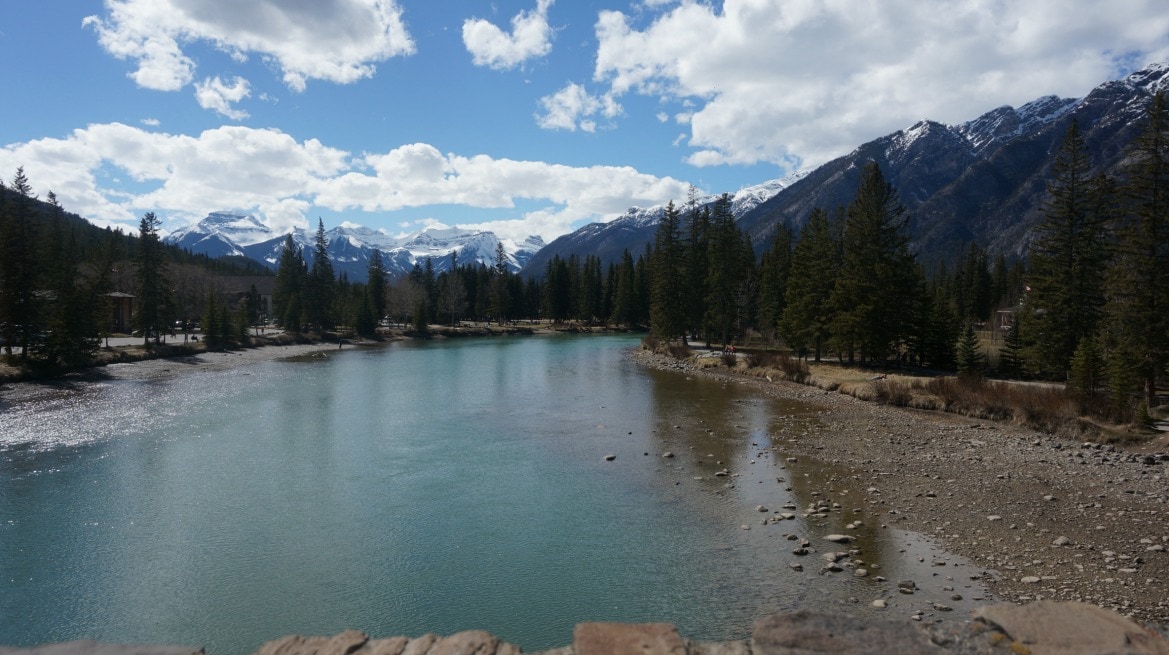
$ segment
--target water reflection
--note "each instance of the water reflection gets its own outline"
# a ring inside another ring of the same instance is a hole
[[[869,602],[883,598],[891,608],[928,612],[934,616],[966,616],[985,601],[985,588],[975,580],[980,571],[968,561],[943,552],[921,535],[887,528],[879,491],[856,473],[834,463],[792,456],[784,452],[784,439],[821,429],[817,408],[748,392],[733,383],[705,380],[674,372],[652,372],[654,431],[660,452],[670,454],[659,468],[663,484],[700,492],[688,500],[707,520],[739,532],[729,538],[723,557],[743,551],[761,582],[750,590],[765,599],[763,605],[774,611],[852,605],[860,612],[872,612]],[[914,594],[903,594],[896,583],[914,580]],[[842,545],[823,538],[837,533],[850,539]],[[835,568],[825,556],[836,552]],[[782,592],[767,588],[779,581]]]

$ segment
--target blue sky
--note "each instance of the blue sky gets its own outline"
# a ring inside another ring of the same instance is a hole
[[[39,196],[52,190],[66,208],[103,225],[135,226],[142,213],[155,211],[172,231],[217,210],[249,211],[277,229],[349,222],[400,234],[435,225],[487,228],[514,240],[536,233],[548,240],[591,221],[615,219],[629,207],[684,200],[690,184],[707,193],[729,192],[816,165],[923,118],[959,123],[1003,104],[1019,105],[1045,94],[1076,96],[1149,63],[1169,61],[1169,15],[1161,1],[843,0],[496,0],[131,0],[27,2],[4,0],[0,20],[0,174],[6,182],[21,165]]]

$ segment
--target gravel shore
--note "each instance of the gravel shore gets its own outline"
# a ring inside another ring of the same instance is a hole
[[[1075,442],[1010,426],[935,412],[890,407],[807,386],[737,375],[724,368],[698,368],[678,360],[637,349],[632,356],[644,365],[732,381],[776,397],[806,402],[820,408],[816,425],[771,435],[776,456],[818,459],[852,471],[859,492],[889,527],[918,532],[997,575],[987,581],[990,592],[1004,600],[1022,602],[1044,599],[1084,601],[1109,608],[1165,633],[1169,614],[1169,453],[1150,451],[1155,446],[1125,447]]]
[[[45,382],[23,381],[0,384],[0,401],[13,401],[33,399],[42,394],[55,393],[60,385],[79,381],[108,379],[127,380],[147,380],[165,378],[196,370],[205,371],[214,371],[279,359],[309,356],[325,356],[338,349],[335,343],[316,342],[304,344],[274,345],[218,352],[204,352],[176,357],[157,358],[110,364],[87,369]]]

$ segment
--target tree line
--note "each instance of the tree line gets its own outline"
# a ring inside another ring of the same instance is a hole
[[[112,292],[134,295],[133,325],[144,336],[144,343],[153,344],[180,319],[198,319],[210,303],[228,303],[219,280],[226,275],[262,276],[268,273],[256,262],[215,260],[162,244],[158,236],[159,219],[151,212],[142,217],[137,235],[95,226],[63,208],[51,190],[43,202],[35,193],[23,168],[18,168],[10,183],[0,182],[0,345],[7,360],[18,365],[63,371],[90,363],[103,338],[114,332]]]
[[[1115,177],[1095,173],[1077,123],[1073,118],[1055,159],[1040,223],[1033,232],[1026,261],[989,260],[986,251],[971,243],[963,260],[927,273],[909,250],[908,215],[875,162],[866,165],[855,197],[847,207],[814,210],[797,235],[782,225],[758,265],[748,242],[729,217],[729,197],[725,196],[710,209],[690,207],[684,214],[669,204],[657,231],[651,255],[651,329],[658,338],[731,343],[755,330],[764,336],[774,334],[792,353],[819,361],[827,355],[849,364],[928,366],[976,376],[987,371],[986,353],[974,329],[1004,313],[1005,337],[997,374],[1063,381],[1086,401],[1106,401],[1114,419],[1128,420],[1154,406],[1169,356],[1169,113],[1163,93],[1151,99],[1140,134],[1130,145],[1126,166]]]
[[[383,322],[400,323],[421,334],[433,325],[530,320],[649,329],[659,339],[722,345],[754,341],[818,361],[828,357],[849,364],[921,366],[979,375],[987,371],[986,351],[975,332],[998,315],[1009,317],[996,371],[1001,376],[1064,380],[1085,398],[1107,400],[1119,415],[1155,405],[1169,353],[1169,114],[1162,94],[1149,103],[1144,124],[1117,178],[1095,174],[1077,123],[1073,119],[1055,160],[1040,224],[1034,229],[1026,260],[1009,261],[970,243],[962,259],[927,272],[909,248],[908,213],[876,163],[865,165],[855,197],[847,206],[814,209],[798,232],[780,225],[761,257],[734,221],[729,194],[700,207],[693,191],[683,207],[668,204],[651,245],[605,265],[596,255],[553,256],[539,276],[513,273],[501,243],[493,263],[460,262],[455,251],[437,272],[436,260],[424,259],[402,278],[391,281],[378,251],[372,254],[366,281],[333,274],[323,222],[319,219],[311,264],[289,235],[277,264],[273,320],[290,332],[324,332],[343,327],[374,337]],[[200,315],[213,346],[246,340],[246,326],[256,323],[259,303],[253,291],[234,303],[212,285],[178,284],[176,274],[196,264],[238,273],[238,266],[208,261],[160,243],[157,216],[145,214],[136,237],[95,228],[63,211],[50,191],[47,204],[36,199],[21,168],[8,187],[0,183],[0,335],[11,359],[14,346],[23,356],[63,367],[87,360],[109,329],[108,291],[125,289],[138,295],[135,322],[148,344],[180,318]]]

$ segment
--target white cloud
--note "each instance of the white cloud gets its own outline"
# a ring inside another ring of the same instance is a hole
[[[150,127],[157,127],[161,125],[161,121],[159,119],[151,117],[152,118],[145,118],[140,121],[143,125]]]
[[[542,112],[537,114],[536,119],[539,126],[545,129],[562,129],[574,131],[579,127],[582,131],[595,132],[596,122],[589,117],[599,115],[611,119],[621,114],[622,108],[611,95],[592,96],[583,86],[575,83],[570,83],[559,91],[540,100]]]
[[[689,185],[678,180],[643,174],[629,167],[596,166],[572,167],[541,162],[496,159],[483,155],[469,157],[451,154],[444,155],[428,144],[411,144],[383,154],[367,155],[360,163],[366,167],[321,182],[317,187],[316,204],[337,211],[358,208],[367,212],[388,211],[432,205],[453,204],[477,208],[512,209],[518,200],[544,200],[554,207],[525,214],[516,222],[508,221],[510,238],[538,234],[549,239],[569,231],[572,223],[581,220],[607,220],[615,218],[634,205],[646,206],[684,199]]]
[[[23,165],[38,189],[53,189],[67,209],[106,224],[119,222],[132,226],[141,212],[156,211],[166,219],[180,222],[200,219],[210,211],[227,208],[260,209],[275,226],[301,222],[311,199],[306,190],[319,180],[342,172],[348,165],[348,154],[312,140],[298,142],[284,132],[229,126],[208,130],[196,136],[163,134],[115,123],[76,129],[65,139],[43,139],[0,147],[0,171]],[[129,178],[127,183],[116,183],[112,178]]]
[[[75,130],[67,138],[30,141],[0,148],[0,171],[24,166],[37,194],[53,190],[65,208],[101,224],[134,228],[142,212],[157,211],[169,231],[200,219],[212,211],[230,208],[258,213],[272,228],[306,227],[310,210],[379,213],[412,208],[455,205],[475,210],[500,209],[499,232],[515,239],[537,233],[549,240],[570,230],[574,221],[614,219],[633,205],[647,206],[684,198],[689,186],[678,180],[643,174],[629,167],[598,166],[574,167],[539,162],[444,154],[429,144],[413,144],[357,158],[314,140],[299,141],[278,130],[229,125],[193,135],[172,135],[112,122]],[[513,211],[519,201],[546,204],[545,209],[524,213]],[[363,224],[362,214],[348,214],[343,219]]]
[[[250,96],[250,85],[247,80],[236,76],[230,85],[226,83],[219,77],[209,78],[195,85],[197,101],[202,108],[213,110],[226,117],[235,120],[242,120],[249,115],[246,111],[235,109],[233,105]]]
[[[180,90],[193,80],[197,63],[183,52],[183,45],[197,40],[209,43],[229,54],[236,61],[244,61],[252,52],[274,63],[282,72],[284,82],[294,90],[303,91],[307,81],[317,79],[346,84],[372,75],[376,64],[394,56],[412,54],[415,45],[405,27],[396,0],[322,0],[314,2],[288,2],[280,0],[252,0],[243,3],[232,0],[105,0],[106,16],[88,16],[82,23],[95,29],[101,46],[112,56],[137,62],[137,69],[129,75],[144,88],[169,91]]]
[[[551,51],[552,30],[547,21],[547,13],[554,0],[537,0],[537,7],[533,12],[522,11],[511,19],[511,34],[506,33],[494,24],[484,19],[467,19],[461,28],[464,45],[471,54],[475,65],[488,67],[499,70],[511,69],[532,58],[544,56]]]
[[[914,0],[727,0],[721,3],[646,1],[644,6],[663,10],[644,26],[637,23],[645,18],[612,11],[600,12],[595,30],[599,42],[593,82],[606,85],[614,102],[628,92],[692,107],[676,113],[678,123],[691,125],[692,165],[771,163],[813,165],[839,155],[864,142],[926,118],[950,122],[965,121],[1002,104],[1021,104],[1047,93],[1078,97],[1103,81],[1121,75],[1134,63],[1169,60],[1169,15],[1156,0],[1104,3],[1082,0],[1005,3],[995,0],[944,0],[926,5]],[[542,126],[569,129],[590,107],[571,84],[547,100]]]

